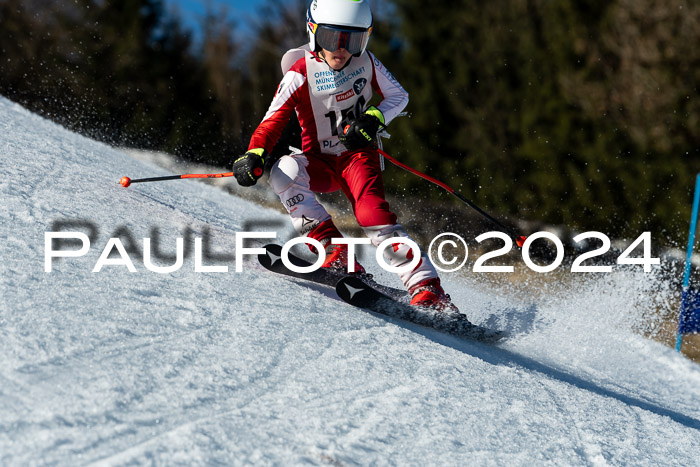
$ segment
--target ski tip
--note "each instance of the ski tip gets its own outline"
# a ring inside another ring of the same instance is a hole
[[[362,292],[370,287],[356,277],[342,277],[336,284],[336,292],[340,298],[349,303],[353,302],[357,294]]]
[[[275,244],[268,244],[263,247],[266,252],[258,254],[258,260],[266,269],[271,269],[277,261],[281,259],[281,254],[282,246]]]
[[[478,340],[485,343],[492,344],[499,344],[506,340],[509,335],[503,331],[493,330],[487,330]]]
[[[282,246],[278,244],[272,243],[263,246],[263,248],[267,251],[271,251],[277,253],[281,253],[282,250]]]

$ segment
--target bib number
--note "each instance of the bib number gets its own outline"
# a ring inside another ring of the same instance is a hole
[[[364,96],[360,96],[354,105],[340,110],[340,123],[338,126],[338,116],[336,111],[332,110],[323,116],[329,119],[331,130],[331,136],[338,136],[338,127],[343,128],[351,121],[355,119],[355,115],[359,115],[364,107],[366,100]]]

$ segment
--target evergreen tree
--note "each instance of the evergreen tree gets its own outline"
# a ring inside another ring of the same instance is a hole
[[[392,124],[392,149],[408,162],[434,174],[443,174],[484,206],[502,214],[566,224],[574,228],[603,230],[612,235],[638,235],[641,229],[651,229],[665,240],[666,231],[672,228],[676,240],[685,233],[676,227],[687,211],[688,193],[697,165],[697,68],[698,52],[690,46],[700,39],[698,6],[684,1],[680,8],[650,0],[641,2],[504,0],[484,3],[471,0],[443,2],[425,7],[414,0],[395,0],[403,43],[394,70],[411,95],[410,117]]]

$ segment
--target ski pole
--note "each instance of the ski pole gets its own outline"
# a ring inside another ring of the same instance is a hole
[[[439,186],[479,213],[493,224],[506,233],[514,240],[518,247],[522,247],[526,239],[526,237],[522,235],[518,235],[511,229],[507,227],[456,191],[451,187],[444,183],[402,163],[398,161],[382,150],[377,148],[377,152],[392,163],[397,166],[426,180]]]
[[[126,176],[122,177],[120,183],[123,187],[127,187],[134,183],[150,182],[180,179],[199,178],[217,178],[230,177],[234,176],[234,172],[226,172],[228,173],[204,174],[185,174],[168,176],[134,179],[133,180]]]

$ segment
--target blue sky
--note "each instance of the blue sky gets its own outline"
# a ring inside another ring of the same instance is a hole
[[[244,29],[247,22],[257,16],[257,10],[266,2],[264,0],[164,0],[164,3],[169,11],[177,8],[185,26],[197,32],[208,5],[216,11],[226,8],[229,18],[236,20],[235,21],[239,29]]]
[[[165,7],[172,12],[173,8],[178,10],[185,26],[197,32],[208,5],[216,11],[220,10],[224,7],[228,12],[228,16],[236,22],[236,30],[245,32],[247,24],[257,19],[258,15],[258,10],[264,5],[266,0],[164,0]],[[373,12],[377,17],[389,14],[391,7],[388,1],[382,0],[371,0],[371,4]],[[304,17],[299,18],[300,27],[304,27]],[[196,33],[195,37],[199,37]]]

